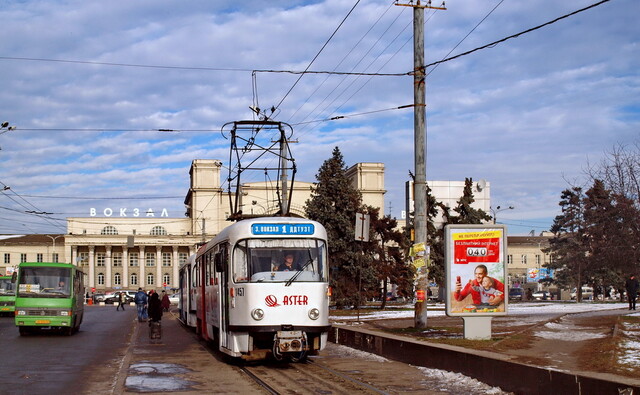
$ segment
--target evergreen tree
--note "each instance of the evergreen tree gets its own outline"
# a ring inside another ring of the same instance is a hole
[[[580,186],[564,190],[561,194],[561,199],[559,203],[562,213],[555,218],[551,230],[555,235],[550,240],[550,247],[544,251],[550,254],[552,259],[545,267],[554,269],[555,275],[554,282],[563,287],[575,286],[579,291],[582,285],[584,269],[586,265],[586,259],[588,250],[584,230],[584,214],[583,203],[584,195]],[[581,301],[581,294],[578,290],[578,300]]]
[[[355,216],[361,205],[361,193],[353,187],[346,175],[346,167],[339,148],[335,147],[331,157],[322,164],[316,176],[317,181],[311,189],[311,197],[306,202],[305,211],[307,218],[320,222],[327,229],[329,248],[330,278],[334,299],[338,307],[354,305],[358,302],[358,279],[359,271],[364,264],[361,260],[360,246],[355,242]]]
[[[463,196],[458,200],[457,205],[454,209],[454,211],[459,214],[455,217],[451,218],[454,224],[481,224],[489,221],[493,218],[482,209],[474,209],[471,205],[475,200],[472,187],[473,183],[472,178],[465,178],[465,186],[463,192]]]
[[[621,195],[615,195],[605,188],[604,183],[596,178],[593,185],[586,193],[584,208],[584,217],[589,250],[588,259],[590,270],[585,282],[597,289],[596,285],[611,285],[626,277],[626,273],[636,271],[638,260],[638,211],[631,200]]]

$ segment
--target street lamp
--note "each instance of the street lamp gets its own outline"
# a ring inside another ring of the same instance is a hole
[[[52,251],[49,258],[50,258],[50,261],[52,261],[52,255],[54,250],[55,252],[55,240],[60,237],[64,237],[64,235],[56,235],[55,237],[50,235],[44,235],[52,239],[52,245],[53,243],[52,250]]]
[[[502,206],[496,206],[496,208],[495,209],[491,207],[490,208],[491,213],[492,211],[493,217],[493,221],[494,225],[496,223],[496,219],[497,213],[502,211],[509,210],[513,210],[514,208],[514,206],[510,206],[502,208],[500,207]]]

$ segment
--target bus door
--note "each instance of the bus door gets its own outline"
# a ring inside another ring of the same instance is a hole
[[[215,256],[215,276],[218,283],[218,292],[220,313],[219,322],[219,337],[220,347],[229,348],[227,336],[228,335],[229,315],[229,287],[228,283],[229,273],[229,260],[227,246],[223,244]]]

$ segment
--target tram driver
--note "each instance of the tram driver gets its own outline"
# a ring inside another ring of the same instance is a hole
[[[284,262],[278,266],[278,271],[298,271],[302,270],[301,266],[297,263],[294,263],[294,254],[292,253],[286,253],[284,256]]]

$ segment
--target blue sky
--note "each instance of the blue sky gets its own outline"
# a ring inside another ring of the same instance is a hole
[[[305,70],[357,1],[215,1],[111,1],[6,1],[0,3],[3,28],[0,34],[0,121],[7,121],[17,129],[0,135],[0,182],[12,188],[0,195],[0,233],[65,233],[65,216],[88,216],[90,207],[168,208],[171,217],[182,217],[190,164],[193,159],[218,159],[228,164],[229,141],[221,137],[220,128],[228,122],[252,118],[251,105],[267,108],[278,106],[274,119],[292,124],[297,142],[291,146],[298,168],[297,180],[313,181],[319,167],[338,145],[348,166],[360,162],[384,162],[386,167],[386,210],[398,218],[404,205],[404,183],[413,167],[413,109],[395,109],[413,102],[413,85],[411,76],[352,76],[317,74],[303,76],[291,91],[298,74],[258,72],[252,81],[252,70]],[[571,184],[584,184],[586,163],[597,163],[614,144],[630,145],[639,141],[640,31],[634,17],[640,13],[640,3],[633,0],[612,0],[597,7],[497,45],[427,69],[427,180],[485,179],[491,183],[492,205],[516,207],[499,213],[498,222],[507,224],[511,235],[547,230],[559,209],[560,192]],[[482,1],[460,0],[447,2],[447,11],[426,11],[425,58],[430,63],[507,37],[587,6],[597,1]],[[413,70],[411,8],[395,6],[391,0],[360,1],[312,65],[309,70],[401,74]],[[49,219],[25,211],[48,212]],[[343,115],[341,120],[313,122]],[[158,132],[153,129],[174,129],[180,132]]]

